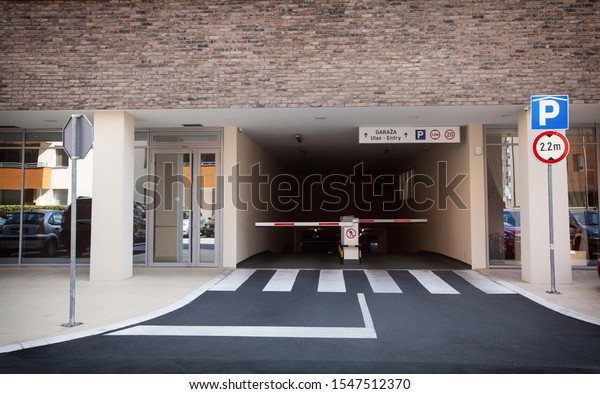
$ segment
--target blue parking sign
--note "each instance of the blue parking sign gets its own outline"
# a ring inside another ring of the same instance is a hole
[[[531,130],[567,130],[569,126],[568,101],[569,103],[568,95],[557,95],[547,96],[537,95],[535,96],[531,96],[530,106],[531,110]]]

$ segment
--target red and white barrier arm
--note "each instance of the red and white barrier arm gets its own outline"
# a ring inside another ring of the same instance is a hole
[[[351,222],[256,222],[255,225],[257,227],[339,227],[351,225]]]
[[[349,221],[343,222],[256,222],[255,227],[347,227],[352,226],[353,222]],[[359,223],[363,224],[372,223],[427,223],[428,219],[359,219]]]
[[[429,219],[359,219],[359,223],[412,223],[427,223]]]

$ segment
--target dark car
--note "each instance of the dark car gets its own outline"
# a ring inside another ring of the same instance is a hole
[[[77,200],[77,208],[76,227],[77,231],[76,236],[76,255],[79,256],[83,255],[89,248],[91,240],[91,223],[92,199],[88,197],[79,197]],[[62,217],[61,232],[63,238],[68,252],[70,255],[71,241],[71,204],[65,210]]]
[[[3,226],[6,221],[10,215],[4,214],[5,213],[0,213],[0,234],[2,234],[3,228]]]
[[[516,245],[519,240],[520,242],[520,210],[516,208],[511,209],[503,209],[504,227],[504,245],[505,259],[513,260],[517,258],[516,253]]]
[[[23,241],[22,243],[24,251],[38,251],[46,256],[50,257],[54,256],[58,248],[63,244],[62,239],[60,234],[62,213],[56,210],[32,210],[23,212],[24,219],[22,224],[23,236]],[[5,253],[11,251],[19,250],[19,236],[21,229],[21,213],[15,213],[5,221],[0,236],[0,250]]]
[[[504,237],[505,255],[505,259],[514,260],[516,257],[516,242],[518,237],[520,237],[520,228],[515,226],[509,225],[511,224],[504,222]]]
[[[77,200],[77,222],[76,253],[79,257],[89,249],[91,241],[92,209],[92,199],[89,197],[79,197]],[[133,208],[133,238],[134,242],[137,240],[145,237],[146,227],[146,213],[142,204],[134,201]],[[61,232],[68,252],[70,253],[71,225],[71,208],[70,204],[63,213],[62,228]]]
[[[215,236],[215,222],[214,218],[211,217],[210,219],[209,217],[204,227],[204,235],[211,238]]]

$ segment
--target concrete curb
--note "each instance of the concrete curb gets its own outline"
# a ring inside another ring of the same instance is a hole
[[[121,322],[105,326],[82,331],[75,333],[27,341],[8,345],[0,346],[0,354],[5,353],[58,343],[82,338],[97,335],[135,325],[151,319],[156,318],[180,308],[190,303],[216,284],[233,272],[233,269],[228,269],[218,274],[200,287],[178,301],[168,306],[159,309],[153,312],[126,320]]]
[[[592,324],[600,326],[600,318],[596,318],[579,312],[573,311],[525,290],[509,282],[497,278],[487,272],[479,271],[482,274],[486,276],[491,280],[514,291],[519,294],[547,308],[566,316]]]

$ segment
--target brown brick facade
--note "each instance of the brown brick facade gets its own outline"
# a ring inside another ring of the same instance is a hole
[[[573,103],[600,103],[600,2],[587,0],[553,1],[502,0],[390,1],[386,0],[206,1],[0,1],[0,110],[35,109],[120,109],[349,106],[460,105],[517,104],[527,102],[531,93],[570,94]]]

